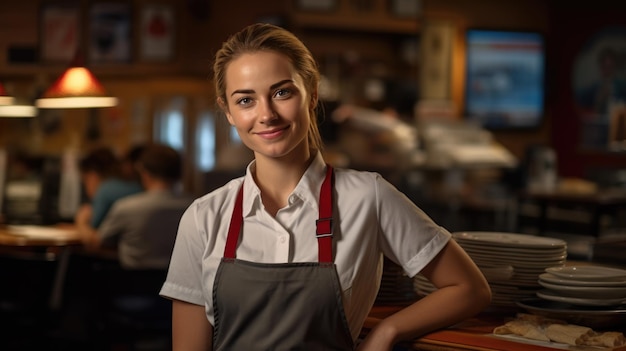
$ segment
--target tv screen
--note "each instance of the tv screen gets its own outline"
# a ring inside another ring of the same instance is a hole
[[[467,50],[466,65],[465,115],[468,120],[476,122],[488,129],[532,128],[541,124],[544,112],[544,93],[545,47],[544,38],[540,33],[532,32],[474,29],[469,29],[466,33]]]

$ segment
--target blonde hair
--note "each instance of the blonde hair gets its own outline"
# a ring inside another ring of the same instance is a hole
[[[318,99],[316,94],[320,79],[319,69],[313,56],[306,46],[292,33],[280,27],[269,24],[258,23],[246,27],[233,35],[224,43],[216,55],[213,67],[213,71],[216,97],[218,101],[227,101],[225,75],[229,63],[243,54],[261,51],[274,51],[287,57],[303,80],[310,100],[309,107],[310,120],[308,134],[308,139],[310,147],[317,150],[321,150],[322,142],[317,122],[317,115]],[[221,108],[226,109],[226,104],[220,104]]]

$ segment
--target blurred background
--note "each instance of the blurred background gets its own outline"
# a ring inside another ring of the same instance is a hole
[[[563,190],[567,193],[597,194],[599,190],[621,190],[626,182],[625,129],[623,101],[626,97],[626,20],[621,14],[625,6],[610,1],[480,0],[324,0],[242,1],[235,10],[230,3],[206,0],[62,1],[25,1],[0,4],[0,93],[6,101],[0,108],[0,157],[3,211],[31,211],[20,196],[48,199],[47,212],[29,221],[52,222],[70,218],[79,201],[75,192],[61,191],[60,181],[87,150],[105,144],[121,155],[135,145],[153,141],[169,144],[185,156],[183,189],[199,197],[242,172],[251,157],[216,108],[211,79],[211,59],[228,35],[253,22],[270,22],[295,32],[311,49],[322,70],[320,123],[328,160],[334,164],[380,172],[450,230],[487,230],[536,231],[545,229],[544,211],[559,220],[559,212],[547,211],[527,192]],[[111,99],[103,105],[58,106],[45,104],[66,93],[62,80],[68,68],[86,67],[93,85],[90,92],[69,94]],[[601,208],[598,216],[583,203],[594,237],[608,225],[618,229],[619,204]],[[565,221],[581,217],[565,213]]]
[[[211,70],[213,55],[230,34],[253,22],[265,22],[283,26],[298,35],[313,53],[321,69],[319,122],[328,162],[338,166],[379,172],[449,231],[494,231],[524,233],[566,239],[569,258],[623,265],[626,230],[626,3],[609,0],[311,0],[239,1],[187,0],[25,0],[0,2],[0,217],[5,224],[47,225],[71,221],[85,196],[76,165],[88,151],[105,145],[121,157],[136,146],[156,141],[170,146],[184,156],[181,190],[198,197],[243,174],[251,156],[216,107]],[[110,287],[104,277],[95,289]],[[10,279],[27,277],[21,273]]]

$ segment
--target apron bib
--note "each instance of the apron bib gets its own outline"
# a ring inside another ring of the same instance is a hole
[[[224,255],[216,273],[213,289],[214,322],[213,350],[353,350],[354,346],[343,308],[341,287],[335,265],[332,258],[332,169],[328,164],[326,176],[320,192],[320,217],[316,223],[316,235],[318,239],[318,262],[270,264],[252,262],[236,259],[236,250],[242,223],[243,184],[239,191],[232,216]]]

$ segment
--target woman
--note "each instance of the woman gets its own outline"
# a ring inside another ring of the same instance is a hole
[[[477,313],[490,302],[490,289],[481,272],[445,230],[434,223],[407,198],[376,173],[331,168],[325,164],[320,152],[322,146],[315,118],[319,73],[311,53],[294,35],[278,27],[266,24],[254,24],[233,35],[217,53],[214,68],[217,102],[248,148],[254,151],[255,160],[249,165],[245,176],[237,179],[195,201],[182,217],[168,275],[160,294],[173,299],[173,342],[175,350],[351,350],[376,296],[381,276],[382,254],[399,263],[411,277],[420,271],[440,289],[385,319],[358,346],[358,350],[389,350],[396,343],[454,323]]]

